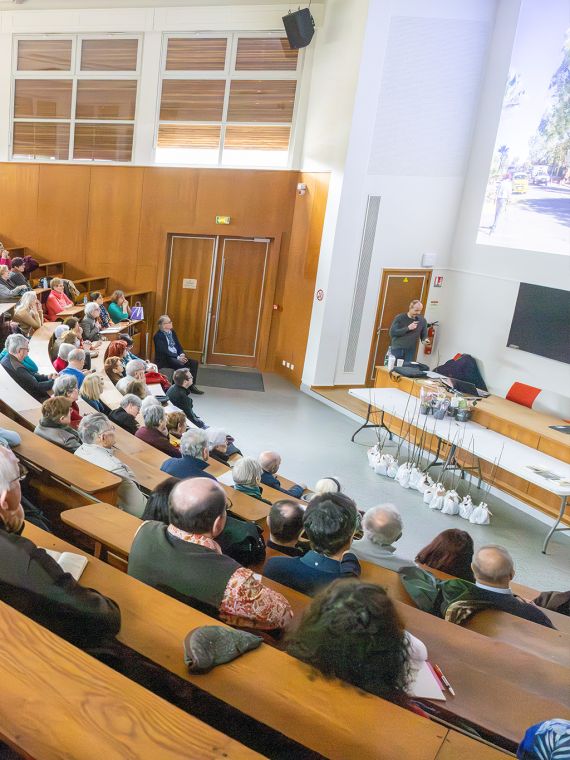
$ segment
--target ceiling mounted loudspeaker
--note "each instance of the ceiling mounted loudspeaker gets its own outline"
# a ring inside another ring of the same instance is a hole
[[[291,12],[282,18],[289,43],[292,49],[299,49],[308,46],[314,35],[315,22],[310,12],[309,8],[306,8]]]

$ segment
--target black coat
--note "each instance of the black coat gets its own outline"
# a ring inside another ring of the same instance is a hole
[[[166,394],[171,403],[182,411],[190,421],[198,427],[202,429],[206,427],[205,423],[196,415],[193,409],[193,403],[188,390],[180,386],[173,385],[167,390]]]
[[[126,412],[122,407],[119,407],[111,411],[108,416],[110,420],[126,431],[134,435],[138,429],[138,424],[133,416]]]
[[[172,335],[177,352],[175,356],[168,351],[168,343],[164,331],[158,329],[153,338],[155,350],[155,362],[159,368],[163,366],[168,367],[170,366],[169,362],[173,359],[176,359],[178,355],[183,354],[183,349],[174,330],[172,331]]]

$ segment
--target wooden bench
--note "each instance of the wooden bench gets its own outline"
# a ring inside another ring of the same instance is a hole
[[[182,641],[189,630],[201,625],[222,624],[194,609],[124,574],[94,558],[90,558],[81,580],[82,584],[96,589],[114,599],[119,605],[122,615],[122,626],[118,637],[123,643],[212,695],[264,724],[328,758],[343,760],[350,757],[366,760],[381,756],[383,760],[422,760],[441,758],[448,760],[493,760],[506,757],[502,753],[465,737],[445,744],[445,739],[454,732],[390,703],[334,680],[316,679],[309,667],[280,651],[265,645],[225,666],[204,675],[188,674],[182,658]],[[38,545],[60,551],[77,551],[74,547],[30,525],[26,525],[24,534]],[[536,715],[523,701],[523,711],[511,711],[518,737],[533,721],[528,714]],[[445,671],[447,667],[445,659],[440,663]],[[559,715],[554,704],[552,714]]]
[[[186,758],[259,758],[259,755],[155,695],[67,642],[0,601],[0,631],[4,642],[2,659],[2,704],[0,708],[0,739],[19,754],[35,760],[59,760],[63,758],[87,760],[98,760],[102,757],[115,758],[135,757],[139,760],[182,760]]]
[[[38,266],[33,272],[34,278],[34,282],[36,283],[45,276],[50,277],[64,277],[66,261],[54,261],[52,262],[40,262]],[[39,274],[42,270],[44,274]]]

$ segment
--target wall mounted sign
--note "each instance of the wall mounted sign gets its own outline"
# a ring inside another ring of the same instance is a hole
[[[222,224],[229,225],[231,221],[231,217],[229,216],[223,216],[217,215],[216,218],[216,224]]]
[[[196,289],[197,285],[197,280],[195,279],[194,279],[187,278],[183,279],[183,288],[186,289]]]

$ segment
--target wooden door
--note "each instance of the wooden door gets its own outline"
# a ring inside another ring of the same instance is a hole
[[[383,271],[375,325],[366,380],[366,386],[373,385],[376,366],[383,364],[385,355],[390,344],[389,329],[395,316],[400,313],[408,311],[409,303],[416,299],[422,301],[425,309],[432,271],[428,270],[401,270],[387,269]]]
[[[217,237],[179,236],[172,236],[171,241],[165,312],[171,317],[180,342],[186,353],[199,361],[203,361],[206,352],[208,320],[213,284],[217,244]]]
[[[267,279],[269,241],[264,239],[253,240],[249,239],[221,238],[219,244],[219,252],[215,280],[207,359],[209,363],[248,367],[258,366],[261,325],[264,312],[264,291]]]

